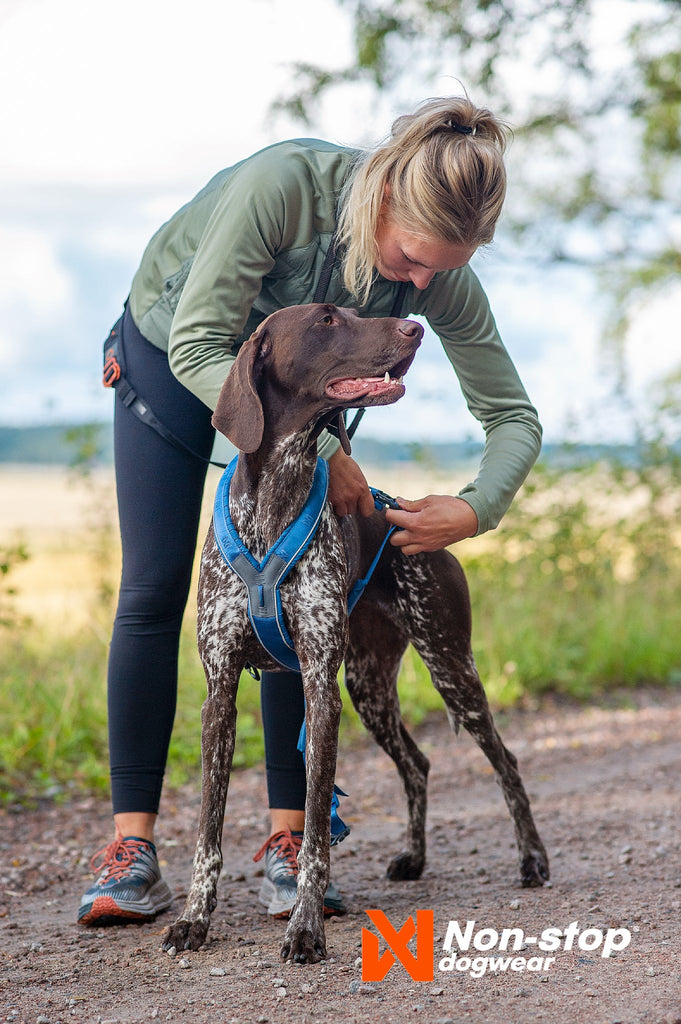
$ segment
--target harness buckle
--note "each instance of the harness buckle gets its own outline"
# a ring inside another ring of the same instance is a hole
[[[121,376],[121,367],[116,358],[115,351],[112,347],[105,354],[102,382],[104,387],[113,387]]]

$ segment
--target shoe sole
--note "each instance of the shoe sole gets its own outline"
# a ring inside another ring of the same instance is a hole
[[[267,909],[268,915],[276,919],[288,919],[295,904],[296,896],[284,900],[279,898],[277,888],[269,879],[264,878],[258,897],[259,903]],[[347,908],[342,904],[334,903],[325,901],[323,910],[325,917],[338,916],[343,916],[347,914]]]
[[[165,881],[161,880],[151,887],[144,900],[135,902],[117,901],[110,895],[96,896],[91,905],[78,914],[78,924],[89,926],[95,924],[119,923],[150,920],[169,908],[174,900],[172,894]]]

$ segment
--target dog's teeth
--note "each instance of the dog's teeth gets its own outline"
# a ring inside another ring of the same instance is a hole
[[[391,383],[390,382],[390,376],[388,371],[386,371],[384,379],[384,383],[387,384]]]
[[[398,379],[398,382],[400,385],[403,384],[404,376],[405,375],[401,375]]]

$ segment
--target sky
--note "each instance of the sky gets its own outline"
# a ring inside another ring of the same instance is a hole
[[[122,305],[145,244],[156,228],[220,169],[275,141],[310,134],[351,146],[378,143],[399,109],[364,92],[338,91],[323,105],[313,131],[269,112],[270,105],[291,83],[290,64],[302,60],[340,67],[351,58],[351,33],[346,11],[332,0],[221,0],[118,0],[114,5],[73,0],[0,0],[0,426],[109,419],[113,395],[100,387],[101,345]],[[474,257],[473,265],[487,292],[501,333],[544,425],[547,439],[626,440],[631,414],[611,397],[612,377],[600,338],[603,310],[596,283],[575,268],[534,267],[520,260],[500,234],[496,243]],[[466,406],[436,337],[429,331],[407,380],[407,396],[394,407],[369,411],[361,428],[365,435],[404,440],[458,440],[482,435]],[[668,325],[680,322],[681,293],[668,294],[636,317],[626,348],[627,369],[641,401],[654,381],[678,363],[678,339]],[[429,94],[454,92],[451,77],[414,95],[414,106]],[[512,180],[506,206],[515,201]]]

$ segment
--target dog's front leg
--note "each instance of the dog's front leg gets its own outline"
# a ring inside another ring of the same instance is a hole
[[[204,943],[210,922],[210,916],[217,903],[217,885],[222,866],[221,842],[226,800],[236,735],[236,695],[241,666],[235,662],[221,666],[219,681],[211,678],[209,664],[204,658],[204,664],[208,678],[208,696],[202,708],[202,798],[198,836],[194,859],[192,882],[182,914],[163,934],[162,949],[196,950]]]
[[[286,931],[281,951],[282,959],[304,963],[315,963],[326,957],[326,949],[323,916],[323,900],[330,876],[330,813],[335,773],[339,724],[342,704],[337,679],[338,663],[321,672],[319,665],[306,668],[303,662],[303,679],[306,701],[306,768],[307,788],[304,838],[298,859],[299,869],[296,903]]]

